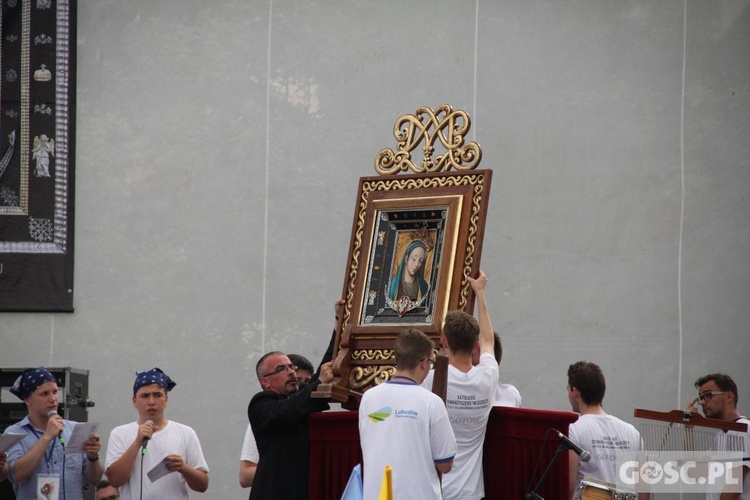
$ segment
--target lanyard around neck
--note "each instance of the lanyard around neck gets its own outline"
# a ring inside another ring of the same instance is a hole
[[[391,380],[395,381],[395,379],[403,379],[414,385],[418,385],[416,381],[413,379],[409,377],[402,375],[396,375],[392,377]]]
[[[48,446],[49,450],[45,452],[45,458],[48,471],[49,471],[52,458],[54,453],[55,447],[57,440],[53,439],[50,446]],[[43,433],[39,433],[35,427],[30,423],[31,430],[38,440],[42,437]]]

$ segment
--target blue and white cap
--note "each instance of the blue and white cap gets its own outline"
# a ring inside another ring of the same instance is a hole
[[[135,395],[140,388],[147,385],[156,384],[161,385],[168,393],[177,384],[159,368],[156,367],[150,370],[138,372],[136,374],[136,379],[133,388],[133,394]]]
[[[18,377],[9,391],[23,401],[28,397],[40,386],[46,382],[53,381],[57,383],[57,379],[53,374],[43,367],[42,366],[27,369]]]

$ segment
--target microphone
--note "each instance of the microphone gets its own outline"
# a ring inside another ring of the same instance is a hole
[[[63,435],[63,430],[60,430],[59,435],[58,433],[58,438],[61,444],[64,445],[65,443]],[[54,417],[58,415],[57,411],[53,410],[51,410],[47,413],[47,417],[50,418]]]
[[[145,453],[147,446],[148,443],[150,438],[144,436],[142,440],[142,453]],[[149,424],[153,427],[155,425],[153,421],[152,420],[148,420],[143,423],[148,424]]]
[[[577,454],[582,462],[587,462],[590,460],[591,456],[590,452],[583,450],[581,447],[559,431],[555,429],[552,429],[558,436],[561,440],[563,444],[567,449],[571,450]]]

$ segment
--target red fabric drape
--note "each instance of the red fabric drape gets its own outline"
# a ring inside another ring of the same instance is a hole
[[[551,461],[561,441],[556,434],[547,432],[552,427],[567,435],[569,425],[579,417],[576,413],[532,409],[495,407],[491,412],[485,439],[484,463],[485,494],[487,499],[522,499],[536,484]],[[545,499],[566,498],[568,489],[568,453],[563,452],[552,467],[546,479],[537,493]],[[539,466],[534,475],[538,461]],[[548,439],[545,446],[545,435]]]
[[[358,423],[358,411],[335,411],[333,412],[316,413],[310,415],[310,456],[309,499],[339,499],[346,485],[354,465],[363,462],[359,440]]]
[[[578,419],[576,413],[519,408],[497,408],[491,410],[485,442],[484,460],[485,492],[487,500],[502,499],[523,499],[525,495],[536,483],[551,460],[560,442],[558,437],[547,431],[554,428],[567,435],[569,424]],[[340,498],[354,466],[362,461],[358,429],[358,412],[354,411],[316,413],[310,416],[311,443],[310,454],[309,499],[327,500]],[[565,498],[568,490],[568,452],[561,454],[538,492],[544,498]],[[532,477],[541,452],[542,456],[536,475]]]

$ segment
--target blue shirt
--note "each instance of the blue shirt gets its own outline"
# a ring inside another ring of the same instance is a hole
[[[65,488],[65,500],[83,500],[83,483],[88,465],[88,461],[85,457],[85,453],[77,453],[65,455],[63,447],[57,439],[53,440],[48,447],[38,466],[32,475],[25,482],[18,484],[13,478],[13,470],[16,461],[27,453],[37,442],[44,432],[34,428],[27,416],[21,421],[8,427],[4,433],[25,434],[24,438],[9,450],[7,460],[11,469],[10,480],[12,481],[17,500],[37,500],[36,490],[38,475],[57,474],[60,478],[60,486]],[[63,424],[63,436],[66,443],[69,438],[76,423],[64,419]],[[64,479],[61,473],[64,464],[65,470]]]

